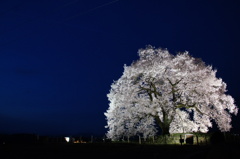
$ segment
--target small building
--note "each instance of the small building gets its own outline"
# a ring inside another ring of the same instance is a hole
[[[185,143],[191,145],[195,144],[194,143],[194,134],[185,134]]]

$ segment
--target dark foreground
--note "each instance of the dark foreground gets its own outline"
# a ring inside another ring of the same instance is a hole
[[[8,159],[16,158],[17,159],[21,158],[42,159],[61,159],[92,158],[101,158],[105,159],[107,158],[112,159],[119,158],[128,159],[126,158],[136,159],[140,158],[149,159],[165,158],[172,159],[170,158],[179,159],[203,159],[205,158],[210,159],[215,158],[219,159],[224,158],[231,159],[238,159],[240,155],[240,145],[228,145],[206,146],[191,146],[183,145],[185,146],[169,145],[164,146],[162,145],[144,145],[134,144],[112,143],[99,143],[79,144],[75,144],[63,143],[61,144],[6,144],[0,146],[0,152],[1,158]]]

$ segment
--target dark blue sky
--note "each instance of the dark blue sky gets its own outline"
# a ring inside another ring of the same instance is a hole
[[[57,134],[71,134],[83,133],[102,134],[106,132],[105,126],[106,122],[104,113],[108,107],[108,101],[106,95],[109,91],[111,83],[122,75],[124,64],[130,65],[132,61],[138,59],[137,53],[138,49],[150,44],[157,47],[167,48],[174,54],[179,51],[189,51],[192,56],[202,58],[206,63],[211,65],[218,70],[217,76],[222,78],[228,85],[228,94],[232,95],[239,105],[239,83],[240,79],[239,72],[240,64],[239,60],[240,32],[240,5],[238,0],[193,0],[114,0],[41,0],[37,1],[25,0],[1,0],[0,5],[0,133],[36,133],[44,135]],[[240,126],[238,116],[233,123],[237,130]]]

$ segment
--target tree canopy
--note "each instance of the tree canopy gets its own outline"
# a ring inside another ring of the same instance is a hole
[[[122,76],[116,81],[112,83],[110,92],[107,96],[110,102],[108,110],[104,113],[106,117],[108,131],[107,136],[112,139],[117,139],[123,136],[143,135],[145,137],[154,135],[158,130],[156,124],[161,128],[162,134],[189,132],[207,132],[212,125],[212,121],[214,120],[221,132],[229,131],[231,127],[231,114],[237,114],[238,109],[234,103],[234,99],[229,95],[226,94],[226,85],[221,78],[216,77],[216,71],[212,67],[207,65],[199,58],[194,58],[187,52],[179,53],[176,55],[170,54],[168,50],[159,48],[155,48],[150,45],[145,48],[138,51],[139,59],[128,66],[124,65],[124,71]]]

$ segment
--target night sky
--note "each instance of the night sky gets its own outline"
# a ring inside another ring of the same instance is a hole
[[[34,0],[0,0],[0,133],[33,133],[43,135],[50,135],[103,134],[108,130],[103,127],[107,124],[103,113],[107,110],[109,102],[105,94],[109,93],[111,83],[122,75],[124,64],[130,65],[133,61],[138,59],[137,50],[150,44],[156,47],[166,48],[173,54],[187,50],[195,57],[201,58],[208,64],[218,70],[217,76],[227,83],[228,93],[234,97],[239,107],[240,71],[239,53],[240,43],[240,2],[236,0],[144,0]],[[234,117],[233,126],[235,130],[239,130],[240,124],[240,117]]]

